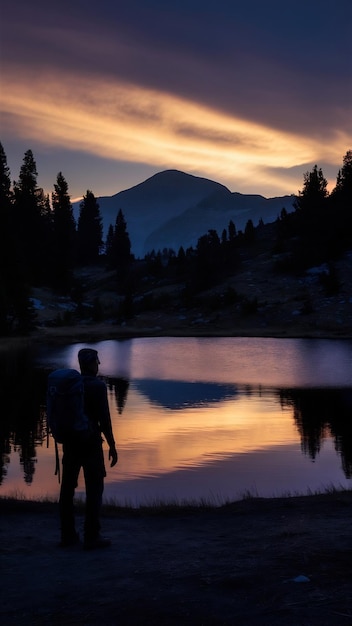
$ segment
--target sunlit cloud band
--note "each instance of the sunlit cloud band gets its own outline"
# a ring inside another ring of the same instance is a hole
[[[2,97],[2,112],[7,121],[7,133],[49,146],[87,152],[104,158],[151,164],[161,168],[175,168],[190,172],[201,172],[212,179],[232,178],[235,185],[241,186],[252,178],[264,191],[272,189],[286,194],[292,182],[288,171],[297,165],[317,161],[322,153],[338,168],[348,146],[349,138],[338,132],[327,147],[324,142],[304,136],[293,135],[211,109],[201,104],[162,92],[120,82],[109,83],[106,79],[94,80],[65,74],[52,76],[44,73],[29,78],[22,75],[19,67],[12,67],[5,77],[6,90]]]

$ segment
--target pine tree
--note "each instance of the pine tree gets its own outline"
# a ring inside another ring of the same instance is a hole
[[[69,194],[68,193],[68,185],[62,173],[59,172],[52,197],[53,215],[53,277],[55,286],[65,291],[69,289],[72,283],[72,271],[74,266],[76,255],[76,226]]]
[[[10,205],[12,199],[11,186],[10,171],[7,163],[7,159],[2,143],[0,143],[0,210],[6,205]]]
[[[22,266],[22,270],[31,284],[37,282],[41,275],[43,259],[41,253],[42,249],[41,244],[42,231],[41,224],[41,213],[39,200],[40,192],[37,183],[37,170],[32,151],[28,150],[25,154],[19,175],[19,180],[14,183],[14,193],[15,197],[14,210],[14,219],[16,224],[17,254]]]
[[[1,225],[0,234],[1,238],[0,253],[2,255],[1,260],[6,262],[8,252],[11,247],[9,240],[13,238],[11,219],[13,199],[11,189],[10,172],[7,163],[7,158],[1,143],[0,144],[0,221]],[[3,264],[1,261],[1,267]]]
[[[352,150],[348,150],[343,159],[343,167],[338,171],[336,186],[332,192],[330,198],[330,208],[333,214],[335,223],[336,239],[340,245],[340,249],[344,249],[351,246],[352,242]]]
[[[327,181],[323,174],[322,169],[315,165],[312,171],[304,173],[304,180],[302,192],[300,191],[295,203],[295,212],[293,223],[297,236],[293,258],[296,269],[302,269],[322,262],[329,253],[331,237],[328,209],[328,200]]]
[[[217,277],[218,272],[221,266],[222,256],[221,242],[216,230],[210,229],[207,234],[201,236],[198,240],[196,250],[196,272],[195,281],[199,289],[205,288],[213,284]]]
[[[233,271],[235,265],[237,262],[238,255],[237,246],[237,232],[236,227],[233,221],[234,220],[230,220],[228,226],[228,234],[226,244],[223,251],[224,255],[224,264],[228,270],[232,269]]]
[[[246,224],[244,234],[245,241],[249,244],[253,242],[255,238],[255,230],[253,222],[250,218]]]
[[[303,188],[300,192],[295,204],[296,209],[306,211],[313,213],[319,212],[323,208],[324,202],[328,194],[327,189],[327,181],[323,174],[322,169],[315,165],[312,171],[304,173],[304,181]]]
[[[129,296],[131,298],[132,283],[130,271],[133,258],[131,254],[131,243],[127,229],[127,225],[121,208],[117,215],[114,230],[110,227],[106,244],[107,260],[109,268],[116,271],[117,279],[117,288],[119,292]]]
[[[231,219],[228,226],[228,237],[230,242],[234,242],[233,241],[236,237],[237,234],[236,227],[233,221]]]
[[[105,245],[105,252],[106,256],[107,264],[109,268],[113,268],[114,266],[114,250],[113,246],[114,240],[114,229],[112,224],[110,224],[108,230],[108,232]]]
[[[29,297],[29,287],[23,272],[23,263],[19,263],[18,252],[18,242],[15,237],[17,233],[17,226],[14,217],[14,200],[11,188],[10,173],[7,163],[7,159],[2,144],[0,144],[0,221],[1,225],[0,232],[0,335],[9,334],[13,331],[28,331],[33,320]]]
[[[333,194],[344,200],[352,202],[352,150],[348,150],[343,159],[343,167],[339,170],[337,178],[336,186],[333,192]]]
[[[12,202],[10,172],[7,163],[7,159],[2,145],[0,142],[0,221],[1,225],[0,232],[0,334],[6,333],[8,316],[10,303],[10,297],[9,288],[12,280],[11,273],[13,269],[13,232],[11,222],[11,210]]]
[[[80,264],[93,264],[97,262],[102,248],[103,243],[102,239],[103,231],[102,220],[99,209],[99,205],[92,191],[88,190],[80,205],[80,211],[77,229],[77,259]]]
[[[19,177],[19,181],[16,183],[15,181],[15,193],[17,192],[30,199],[34,198],[37,187],[37,175],[38,177],[37,169],[32,150],[27,150],[24,156],[23,163],[20,170]]]
[[[132,259],[131,252],[131,244],[128,232],[127,231],[127,225],[122,210],[120,209],[117,214],[114,231],[113,246],[113,262],[114,268],[121,272],[125,271],[130,264]]]
[[[53,254],[53,247],[54,243],[53,234],[53,212],[51,207],[49,194],[44,193],[43,189],[39,188],[36,193],[40,217],[40,236],[38,236],[38,254],[41,260],[41,269],[39,277],[44,284],[51,284],[52,278]]]

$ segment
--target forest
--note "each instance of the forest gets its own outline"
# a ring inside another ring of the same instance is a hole
[[[261,239],[270,250],[275,271],[287,275],[297,274],[322,263],[328,263],[329,267],[347,251],[352,249],[352,150],[348,150],[343,158],[333,190],[329,194],[327,180],[318,164],[303,174],[303,185],[296,198],[293,212],[288,213],[284,207],[274,224],[264,224],[262,219],[256,226],[249,219],[243,232],[231,221],[225,225],[221,234],[213,230],[200,234],[195,248],[173,250],[169,249],[150,251],[143,260],[134,258],[126,220],[121,209],[116,209],[116,224],[110,224],[106,240],[103,242],[103,224],[98,202],[92,191],[88,189],[81,202],[77,222],[75,220],[67,182],[63,174],[59,172],[50,198],[37,184],[37,167],[32,151],[28,150],[24,156],[18,179],[12,182],[5,152],[0,143],[0,218],[1,222],[0,267],[0,336],[27,335],[36,327],[36,315],[32,302],[32,289],[43,285],[59,295],[68,295],[76,305],[74,316],[75,323],[88,314],[82,305],[84,298],[81,285],[77,279],[77,269],[84,267],[99,267],[105,269],[118,299],[115,315],[117,322],[134,316],[141,308],[153,306],[163,308],[163,299],[152,302],[147,292],[153,282],[168,281],[178,285],[182,295],[183,306],[189,306],[198,294],[223,281],[228,275],[235,276],[244,258],[249,258],[257,240]],[[98,297],[90,314],[93,322],[104,319],[104,311]],[[332,268],[326,279],[332,289],[336,288],[337,280]],[[236,294],[228,292],[227,297],[236,298]],[[255,306],[255,302],[247,302],[247,306]],[[57,319],[58,325],[65,322]]]

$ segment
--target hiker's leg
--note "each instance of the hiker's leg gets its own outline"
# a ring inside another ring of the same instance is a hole
[[[74,506],[73,502],[75,490],[77,486],[78,477],[81,465],[80,453],[74,445],[64,444],[63,449],[63,458],[62,462],[63,468],[59,503],[61,527],[61,537],[62,543],[68,543],[74,540],[77,536],[75,525]]]
[[[85,527],[85,540],[90,541],[94,540],[98,537],[100,529],[100,515],[104,485],[104,478],[106,474],[101,439],[97,440],[90,449],[89,454],[83,466],[85,480],[86,492]]]

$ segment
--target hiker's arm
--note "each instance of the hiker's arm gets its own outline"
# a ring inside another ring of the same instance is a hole
[[[114,446],[109,448],[109,460],[111,459],[110,467],[114,467],[117,464],[118,460],[118,453],[116,449],[115,444]]]
[[[111,459],[110,468],[117,464],[118,459],[118,455],[114,438],[112,427],[110,412],[108,403],[107,392],[106,387],[102,388],[101,407],[100,424],[101,430],[104,436],[109,447],[109,460]]]

